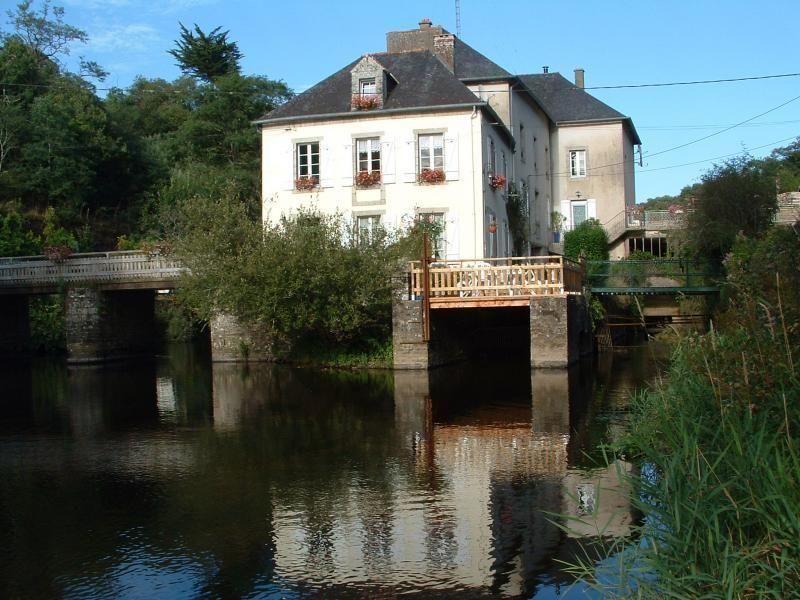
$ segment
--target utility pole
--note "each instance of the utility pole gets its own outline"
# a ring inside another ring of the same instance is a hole
[[[455,6],[456,28],[456,36],[461,39],[461,19],[460,0],[455,0]]]

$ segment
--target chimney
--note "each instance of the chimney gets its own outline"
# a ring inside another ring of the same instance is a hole
[[[432,21],[428,18],[427,17],[422,19],[419,23],[419,29],[421,30],[430,29],[432,26]]]
[[[549,66],[546,65],[542,67],[544,75],[545,74],[549,73]]]
[[[584,68],[576,68],[574,71],[574,77],[575,85],[579,88],[584,89]]]
[[[433,48],[433,52],[446,67],[452,72],[454,72],[454,34],[442,34],[434,37]]]
[[[413,30],[389,32],[387,34],[387,51],[390,53],[399,53],[426,50],[434,53],[434,37],[449,33],[440,26],[433,26],[431,20],[427,18],[423,18],[419,23],[419,27]]]

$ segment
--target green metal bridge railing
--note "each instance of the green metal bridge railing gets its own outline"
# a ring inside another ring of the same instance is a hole
[[[586,263],[586,282],[593,294],[707,294],[719,292],[721,276],[719,272],[712,269],[706,265],[682,259],[657,259],[646,260],[590,261]]]

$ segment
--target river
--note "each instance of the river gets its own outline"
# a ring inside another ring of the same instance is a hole
[[[619,438],[626,428],[629,393],[654,374],[657,363],[648,349],[602,356],[568,370],[532,371],[524,364],[465,364],[424,373],[327,371],[268,365],[210,364],[205,353],[176,344],[155,360],[73,368],[53,359],[4,364],[0,372],[0,598],[393,598],[398,595],[425,598],[586,598],[558,561],[574,559],[582,541],[627,534],[637,518],[617,473],[636,471],[627,463],[604,464],[601,445]],[[565,534],[552,521],[555,513],[579,517]]]

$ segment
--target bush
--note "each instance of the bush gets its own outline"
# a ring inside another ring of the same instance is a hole
[[[335,348],[381,347],[391,333],[391,276],[399,270],[397,237],[378,231],[368,240],[357,240],[357,234],[341,216],[328,216],[313,212],[300,212],[276,225],[262,226],[249,220],[242,205],[226,201],[197,198],[181,204],[174,224],[181,233],[175,240],[175,252],[193,272],[179,291],[182,301],[206,320],[218,312],[228,312],[247,322],[268,330],[293,346],[313,344]],[[416,246],[407,242],[404,249]]]
[[[590,261],[608,261],[609,255],[608,247],[609,243],[607,233],[598,220],[594,219],[587,219],[571,231],[567,232],[564,239],[564,255],[575,260],[582,257]]]
[[[15,209],[11,209],[6,215],[0,215],[0,256],[19,256],[34,255],[39,253],[41,249],[41,240],[25,227],[24,221],[21,215]]]

